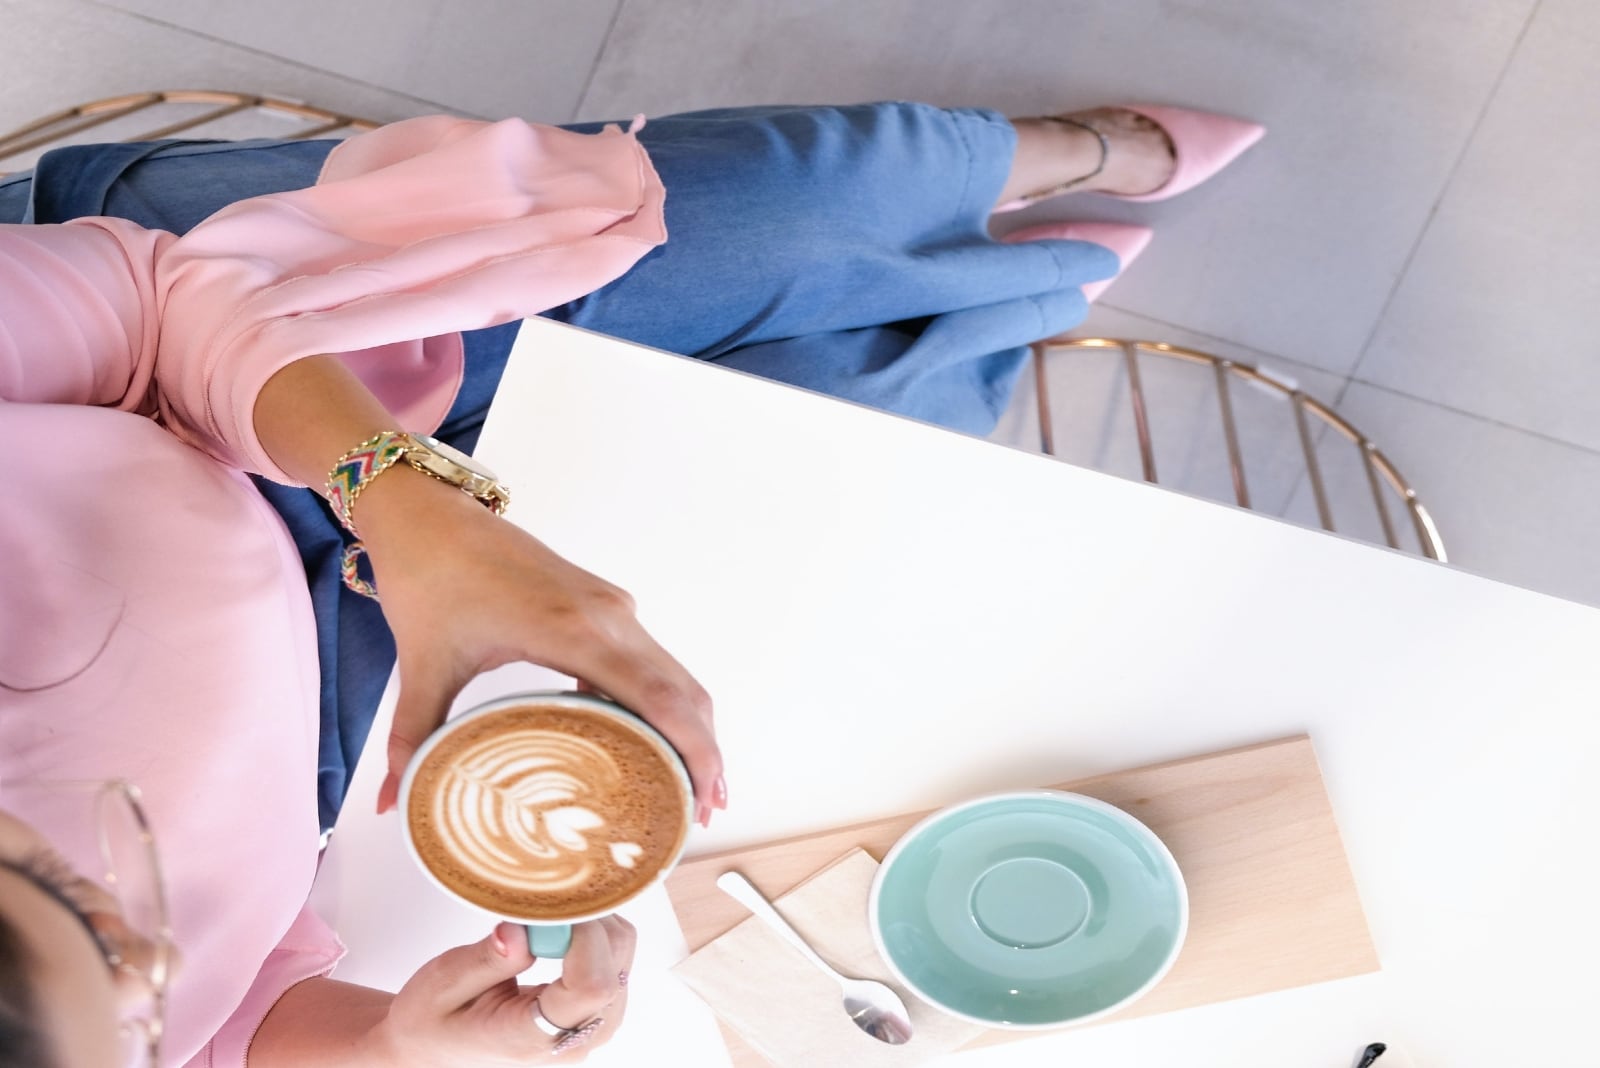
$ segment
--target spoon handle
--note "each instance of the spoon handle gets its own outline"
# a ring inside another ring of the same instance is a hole
[[[819,968],[842,984],[845,980],[835,969],[820,957],[796,930],[781,916],[767,899],[740,872],[728,871],[717,877],[716,886],[742,904],[804,955]]]

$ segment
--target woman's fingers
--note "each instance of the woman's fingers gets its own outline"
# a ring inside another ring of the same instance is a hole
[[[570,571],[566,595],[558,602],[532,603],[527,609],[520,656],[575,676],[591,691],[601,693],[634,711],[659,730],[683,757],[694,788],[698,821],[707,822],[711,809],[726,807],[722,757],[715,739],[711,697],[692,675],[651,636],[637,618],[633,599],[627,592],[555,556],[561,567]]]
[[[592,1049],[608,1042],[622,1024],[626,1016],[629,997],[628,974],[633,964],[636,941],[635,930],[633,926],[615,915],[597,921],[606,928],[611,941],[614,960],[619,969],[616,979],[616,993],[603,1012],[603,1022],[586,1044]]]
[[[725,806],[722,759],[713,734],[711,702],[703,687],[642,627],[628,593],[560,557],[536,538],[481,509],[436,511],[417,516],[401,537],[369,546],[385,613],[396,637],[401,689],[388,750],[388,773],[379,795],[380,813],[396,805],[401,776],[415,751],[443,721],[452,701],[474,674],[522,659],[572,675],[644,717],[683,755],[694,788],[697,818],[705,823],[712,809]],[[440,554],[438,545],[459,546],[457,553]]]
[[[422,966],[405,986],[405,995],[426,1005],[428,1017],[446,1017],[473,1002],[492,989],[513,979],[534,962],[521,931],[514,924],[500,923],[488,937],[472,944],[453,948],[437,956]]]
[[[631,617],[610,628],[614,640],[606,644],[593,644],[575,651],[582,661],[573,670],[589,684],[635,712],[662,733],[683,758],[694,788],[697,821],[705,824],[712,809],[726,807],[723,759],[715,738],[712,701],[706,690]]]
[[[631,925],[616,916],[574,925],[572,944],[559,979],[543,987],[519,988],[515,977],[534,963],[522,927],[503,922],[484,940],[445,951],[422,966],[399,991],[385,1021],[390,1043],[416,1054],[417,1063],[482,1064],[555,1064],[582,1061],[584,1052],[605,1042],[621,1023],[627,1006],[626,973],[632,966],[637,938]],[[535,1024],[535,1011],[556,1028],[572,1031],[591,1025],[585,1034],[553,1036]]]
[[[620,1006],[613,1007],[623,989],[623,976],[632,966],[636,941],[635,929],[621,917],[610,916],[574,926],[572,945],[563,961],[562,975],[538,993],[539,1009],[550,1023],[562,1028],[576,1028],[600,1015],[611,1025],[613,1016],[620,1016]]]
[[[409,657],[403,649],[400,658],[400,687],[387,747],[387,773],[379,792],[377,811],[382,814],[396,807],[401,780],[413,755],[430,734],[443,722],[451,704],[469,679],[469,674],[452,671],[449,664],[433,664],[420,657]]]
[[[518,649],[521,657],[581,677],[591,690],[602,692],[644,718],[663,734],[683,757],[694,788],[697,820],[705,824],[712,809],[727,807],[722,758],[714,736],[711,699],[702,686],[627,613],[577,628],[584,637],[568,637],[566,655],[553,655],[539,647]],[[470,678],[406,659],[402,650],[400,690],[387,751],[388,774],[379,793],[378,812],[387,812],[396,805],[401,776],[415,751],[442,722],[451,704]],[[528,620],[529,641],[550,642],[551,632],[534,618]]]

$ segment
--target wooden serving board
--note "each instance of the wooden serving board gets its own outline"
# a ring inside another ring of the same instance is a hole
[[[1170,848],[1187,882],[1192,917],[1185,945],[1172,970],[1154,990],[1110,1019],[1147,1015],[1372,972],[1379,965],[1310,740],[1302,736],[1056,785],[1118,806],[1148,825]],[[687,860],[667,879],[666,887],[692,952],[747,918],[747,910],[714,887],[717,876],[738,868],[771,899],[785,893],[856,845],[880,860],[889,847],[926,812],[918,812]],[[723,1032],[737,1066],[759,1066],[767,1063],[724,1025]],[[969,1046],[1025,1037],[1026,1032],[989,1031]]]

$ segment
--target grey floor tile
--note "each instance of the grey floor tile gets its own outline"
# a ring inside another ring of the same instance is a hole
[[[94,99],[157,88],[209,88],[240,89],[298,99],[380,120],[403,118],[433,109],[427,102],[196,35],[79,0],[0,0],[0,67],[6,71],[6,91],[0,95],[0,132],[8,131],[40,117]]]
[[[1594,531],[1600,528],[1600,498],[1592,491],[1600,482],[1600,453],[1565,445],[1476,417],[1357,382],[1350,389],[1340,410],[1381,444],[1407,478],[1436,522],[1451,563],[1487,577],[1589,604],[1600,605],[1600,570],[1594,567]],[[1354,465],[1331,476],[1356,493],[1364,475]],[[1304,518],[1309,503],[1302,497],[1291,509],[1291,518]]]
[[[1595,175],[1600,172],[1600,128],[1595,101],[1600,100],[1600,6],[1589,0],[1544,1],[1357,374],[1358,378],[1594,449],[1600,449],[1600,318],[1595,248],[1600,247],[1600,197],[1595,196]]]
[[[212,37],[434,102],[442,108],[490,118],[515,115],[552,122],[570,121],[620,0],[474,0],[469,5],[441,0],[339,0],[276,0],[270,4],[237,0],[109,0],[115,7]]]
[[[1437,539],[1427,528],[1432,522],[1428,498],[1420,497],[1421,512],[1413,512],[1404,487],[1415,487],[1413,470],[1407,460],[1417,443],[1407,439],[1396,442],[1388,438],[1383,427],[1376,430],[1349,416],[1347,408],[1338,412],[1362,438],[1357,438],[1329,429],[1318,438],[1316,456],[1323,487],[1323,501],[1320,507],[1310,477],[1302,478],[1279,514],[1286,519],[1311,528],[1327,529],[1344,536],[1420,555],[1436,555],[1423,547]],[[1395,459],[1397,445],[1403,459]]]
[[[1237,502],[1213,371],[1211,367],[1147,353],[1138,358],[1158,483],[1170,488],[1228,503]],[[1055,454],[1062,460],[1136,480],[1144,476],[1124,359],[1118,350],[1063,350],[1047,357],[1046,372]],[[1281,514],[1300,482],[1306,466],[1293,410],[1283,393],[1270,386],[1231,377],[1229,392],[1237,425],[1246,486],[1252,509]],[[1277,381],[1330,404],[1346,382],[1338,376],[1101,304],[1073,336],[1159,341],[1220,356],[1259,369]],[[1032,451],[1039,451],[1037,391],[1030,367],[992,440]],[[1311,419],[1313,439],[1321,437],[1322,425]]]
[[[1123,99],[1186,103],[1255,118],[1270,127],[1269,137],[1222,178],[1173,202],[1141,206],[1079,196],[1034,209],[1038,217],[1093,217],[1149,221],[1159,233],[1138,274],[1118,285],[1119,306],[1343,374],[1353,366],[1533,6],[1534,0],[1482,4],[1464,0],[1311,4],[1296,0],[1126,0],[1116,5],[1027,0],[975,5],[961,0],[886,0],[850,5],[791,0],[753,5],[733,0],[688,0],[672,4],[625,3],[581,109],[586,118],[759,102],[839,102],[888,97],[925,99],[939,104],[987,104],[1017,115]]]

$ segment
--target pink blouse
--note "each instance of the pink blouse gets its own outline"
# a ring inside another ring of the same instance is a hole
[[[395,124],[350,140],[333,152],[315,187],[237,203],[180,238],[106,218],[52,226],[0,226],[0,803],[36,825],[86,872],[99,870],[93,841],[62,839],[60,813],[9,805],[7,781],[126,778],[143,788],[167,873],[177,943],[184,959],[170,998],[166,1057],[174,1063],[242,1065],[254,1031],[284,989],[330,970],[343,948],[306,904],[317,861],[318,666],[310,601],[293,541],[239,469],[288,482],[253,434],[254,397],[273,372],[304,355],[339,352],[409,429],[436,428],[460,387],[461,331],[523,318],[590,292],[622,274],[665,237],[661,184],[631,129],[588,136],[513,120],[490,124],[434,116]]]

